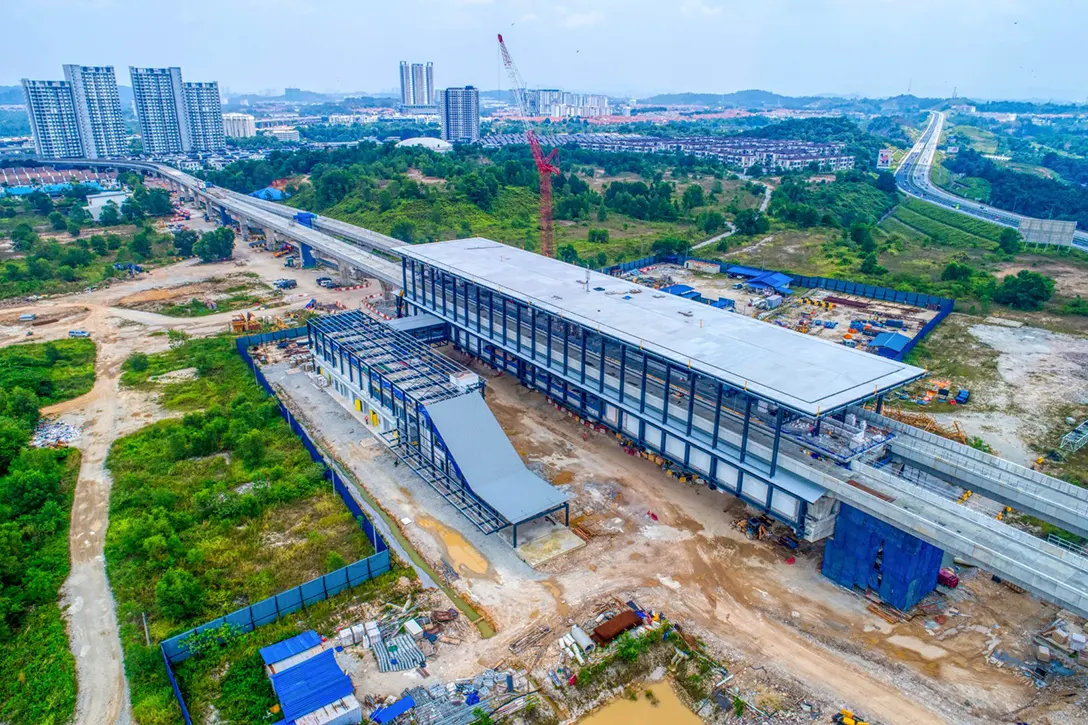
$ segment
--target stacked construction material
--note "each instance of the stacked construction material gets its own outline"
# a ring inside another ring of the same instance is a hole
[[[927,543],[846,504],[842,504],[836,523],[834,536],[828,540],[824,554],[822,573],[840,585],[877,593],[882,601],[902,611],[907,611],[935,588],[943,554],[941,550]]]

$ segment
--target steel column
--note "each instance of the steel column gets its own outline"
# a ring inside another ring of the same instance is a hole
[[[784,415],[784,408],[779,406],[777,410],[773,443],[772,454],[770,465],[770,476],[773,477],[776,471],[777,459],[779,451],[781,436],[781,432]]]
[[[742,464],[745,461],[747,444],[749,433],[751,416],[752,398],[746,395],[746,401],[745,410],[742,433],[741,447],[739,459]]]

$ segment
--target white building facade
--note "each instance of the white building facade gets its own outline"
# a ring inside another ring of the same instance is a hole
[[[63,66],[65,79],[70,87],[84,156],[91,158],[107,158],[123,156],[127,152],[126,129],[121,110],[115,73],[113,66],[84,66],[68,64]]]
[[[255,118],[252,114],[233,113],[226,113],[222,115],[224,132],[225,136],[233,138],[246,138],[256,136],[256,123]]]
[[[83,157],[83,151],[75,109],[70,86],[66,81],[35,81],[23,78],[22,86],[36,153],[39,158],[60,158]]]
[[[453,143],[472,143],[480,139],[479,90],[472,86],[446,88],[438,94],[439,110],[443,140]]]

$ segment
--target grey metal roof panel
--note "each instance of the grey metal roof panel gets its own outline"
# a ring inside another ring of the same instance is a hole
[[[406,317],[393,319],[386,322],[388,326],[394,329],[406,332],[419,329],[440,325],[444,325],[445,321],[432,314],[426,313]]]
[[[448,271],[632,344],[809,415],[819,415],[923,376],[923,369],[853,349],[733,313],[482,238],[473,238],[403,247],[400,253]]]
[[[560,506],[568,499],[565,495],[527,469],[481,396],[475,392],[424,406],[427,412],[468,484],[476,494],[509,522],[519,523]]]

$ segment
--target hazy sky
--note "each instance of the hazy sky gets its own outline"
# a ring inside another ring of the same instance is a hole
[[[1088,97],[1084,34],[1088,24],[1088,0],[557,0],[145,0],[1,0],[0,84],[16,84],[20,78],[60,79],[62,63],[116,66],[120,83],[128,85],[128,66],[181,66],[186,80],[215,80],[231,92],[281,91],[286,85],[321,91],[384,91],[397,87],[397,61],[434,61],[437,87],[471,84],[487,89],[509,86],[499,64],[495,34],[501,31],[528,85],[636,96],[672,91],[726,92],[754,87],[792,95],[829,93],[886,96],[911,91],[919,95],[959,95],[983,98],[1056,98],[1083,101]]]

